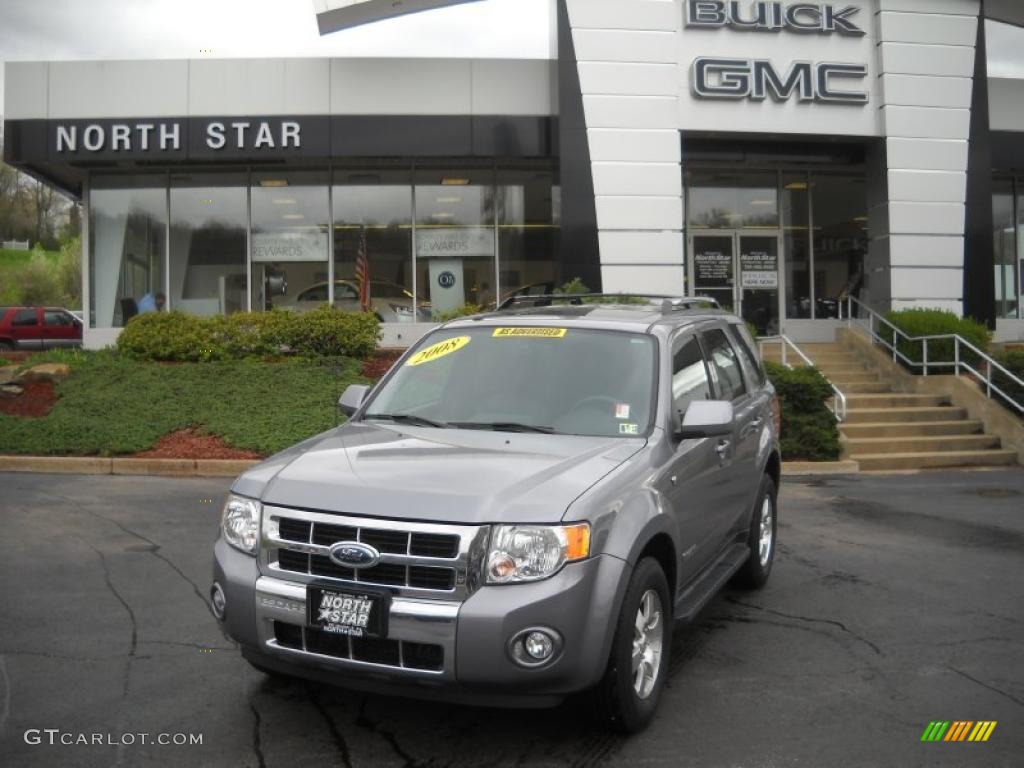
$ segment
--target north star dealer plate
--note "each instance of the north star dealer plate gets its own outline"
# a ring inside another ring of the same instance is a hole
[[[357,591],[347,591],[310,585],[307,592],[308,618],[309,626],[329,633],[359,637],[382,637],[386,636],[390,595],[386,593],[368,591],[362,588]]]

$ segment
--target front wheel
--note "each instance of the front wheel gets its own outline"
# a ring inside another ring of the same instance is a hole
[[[645,728],[653,717],[666,677],[673,625],[671,601],[667,581],[659,563],[654,558],[645,558],[638,563],[630,580],[616,626],[609,663],[605,675],[596,688],[594,700],[599,720],[624,733],[635,733]]]
[[[770,574],[775,555],[777,524],[777,490],[771,477],[766,474],[762,477],[755,507],[752,515],[748,538],[748,543],[751,553],[747,561],[736,575],[736,582],[741,586],[752,589],[758,589],[765,584]]]

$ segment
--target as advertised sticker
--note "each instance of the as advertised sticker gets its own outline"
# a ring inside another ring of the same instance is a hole
[[[619,434],[638,435],[639,433],[639,425],[632,423],[623,423],[619,425]]]
[[[521,327],[512,327],[510,328],[496,328],[493,334],[493,338],[564,338],[567,334],[567,329],[561,328]]]
[[[460,336],[443,341],[430,346],[422,350],[410,358],[405,364],[407,366],[416,366],[436,360],[453,353],[459,350],[471,342],[471,337],[467,336]]]

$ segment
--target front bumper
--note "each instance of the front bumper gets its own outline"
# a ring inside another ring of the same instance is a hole
[[[611,556],[599,556],[567,566],[555,576],[536,583],[480,587],[463,602],[393,596],[388,623],[388,642],[397,641],[396,653],[385,663],[358,659],[351,651],[324,655],[302,630],[306,619],[306,585],[260,574],[255,559],[238,552],[220,538],[215,547],[214,577],[226,595],[225,627],[253,663],[287,673],[321,679],[365,690],[416,695],[457,692],[456,700],[534,697],[539,704],[545,696],[557,698],[596,684],[606,666],[615,623],[627,579],[627,563]],[[527,669],[513,662],[507,644],[518,632],[531,626],[553,628],[563,639],[563,648],[547,665]],[[440,662],[434,670],[406,666],[408,651],[424,644],[441,648]],[[303,641],[281,644],[276,634],[283,629]]]

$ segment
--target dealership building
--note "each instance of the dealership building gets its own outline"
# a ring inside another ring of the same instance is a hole
[[[837,3],[739,0],[559,0],[553,3],[551,59],[314,58],[7,63],[3,160],[83,201],[85,344],[109,345],[146,295],[165,294],[167,308],[204,315],[278,307],[304,310],[328,302],[352,309],[360,307],[358,271],[369,273],[371,305],[384,322],[385,344],[409,344],[436,320],[470,303],[486,306],[512,293],[542,293],[577,277],[592,290],[713,295],[768,333],[784,332],[798,340],[831,339],[846,295],[874,308],[941,307],[988,321],[1002,340],[1024,340],[1024,78],[990,70],[987,37],[1020,41],[1018,75],[1024,71],[1024,3],[1008,0],[842,0]],[[335,3],[334,14],[388,15],[393,2]]]

